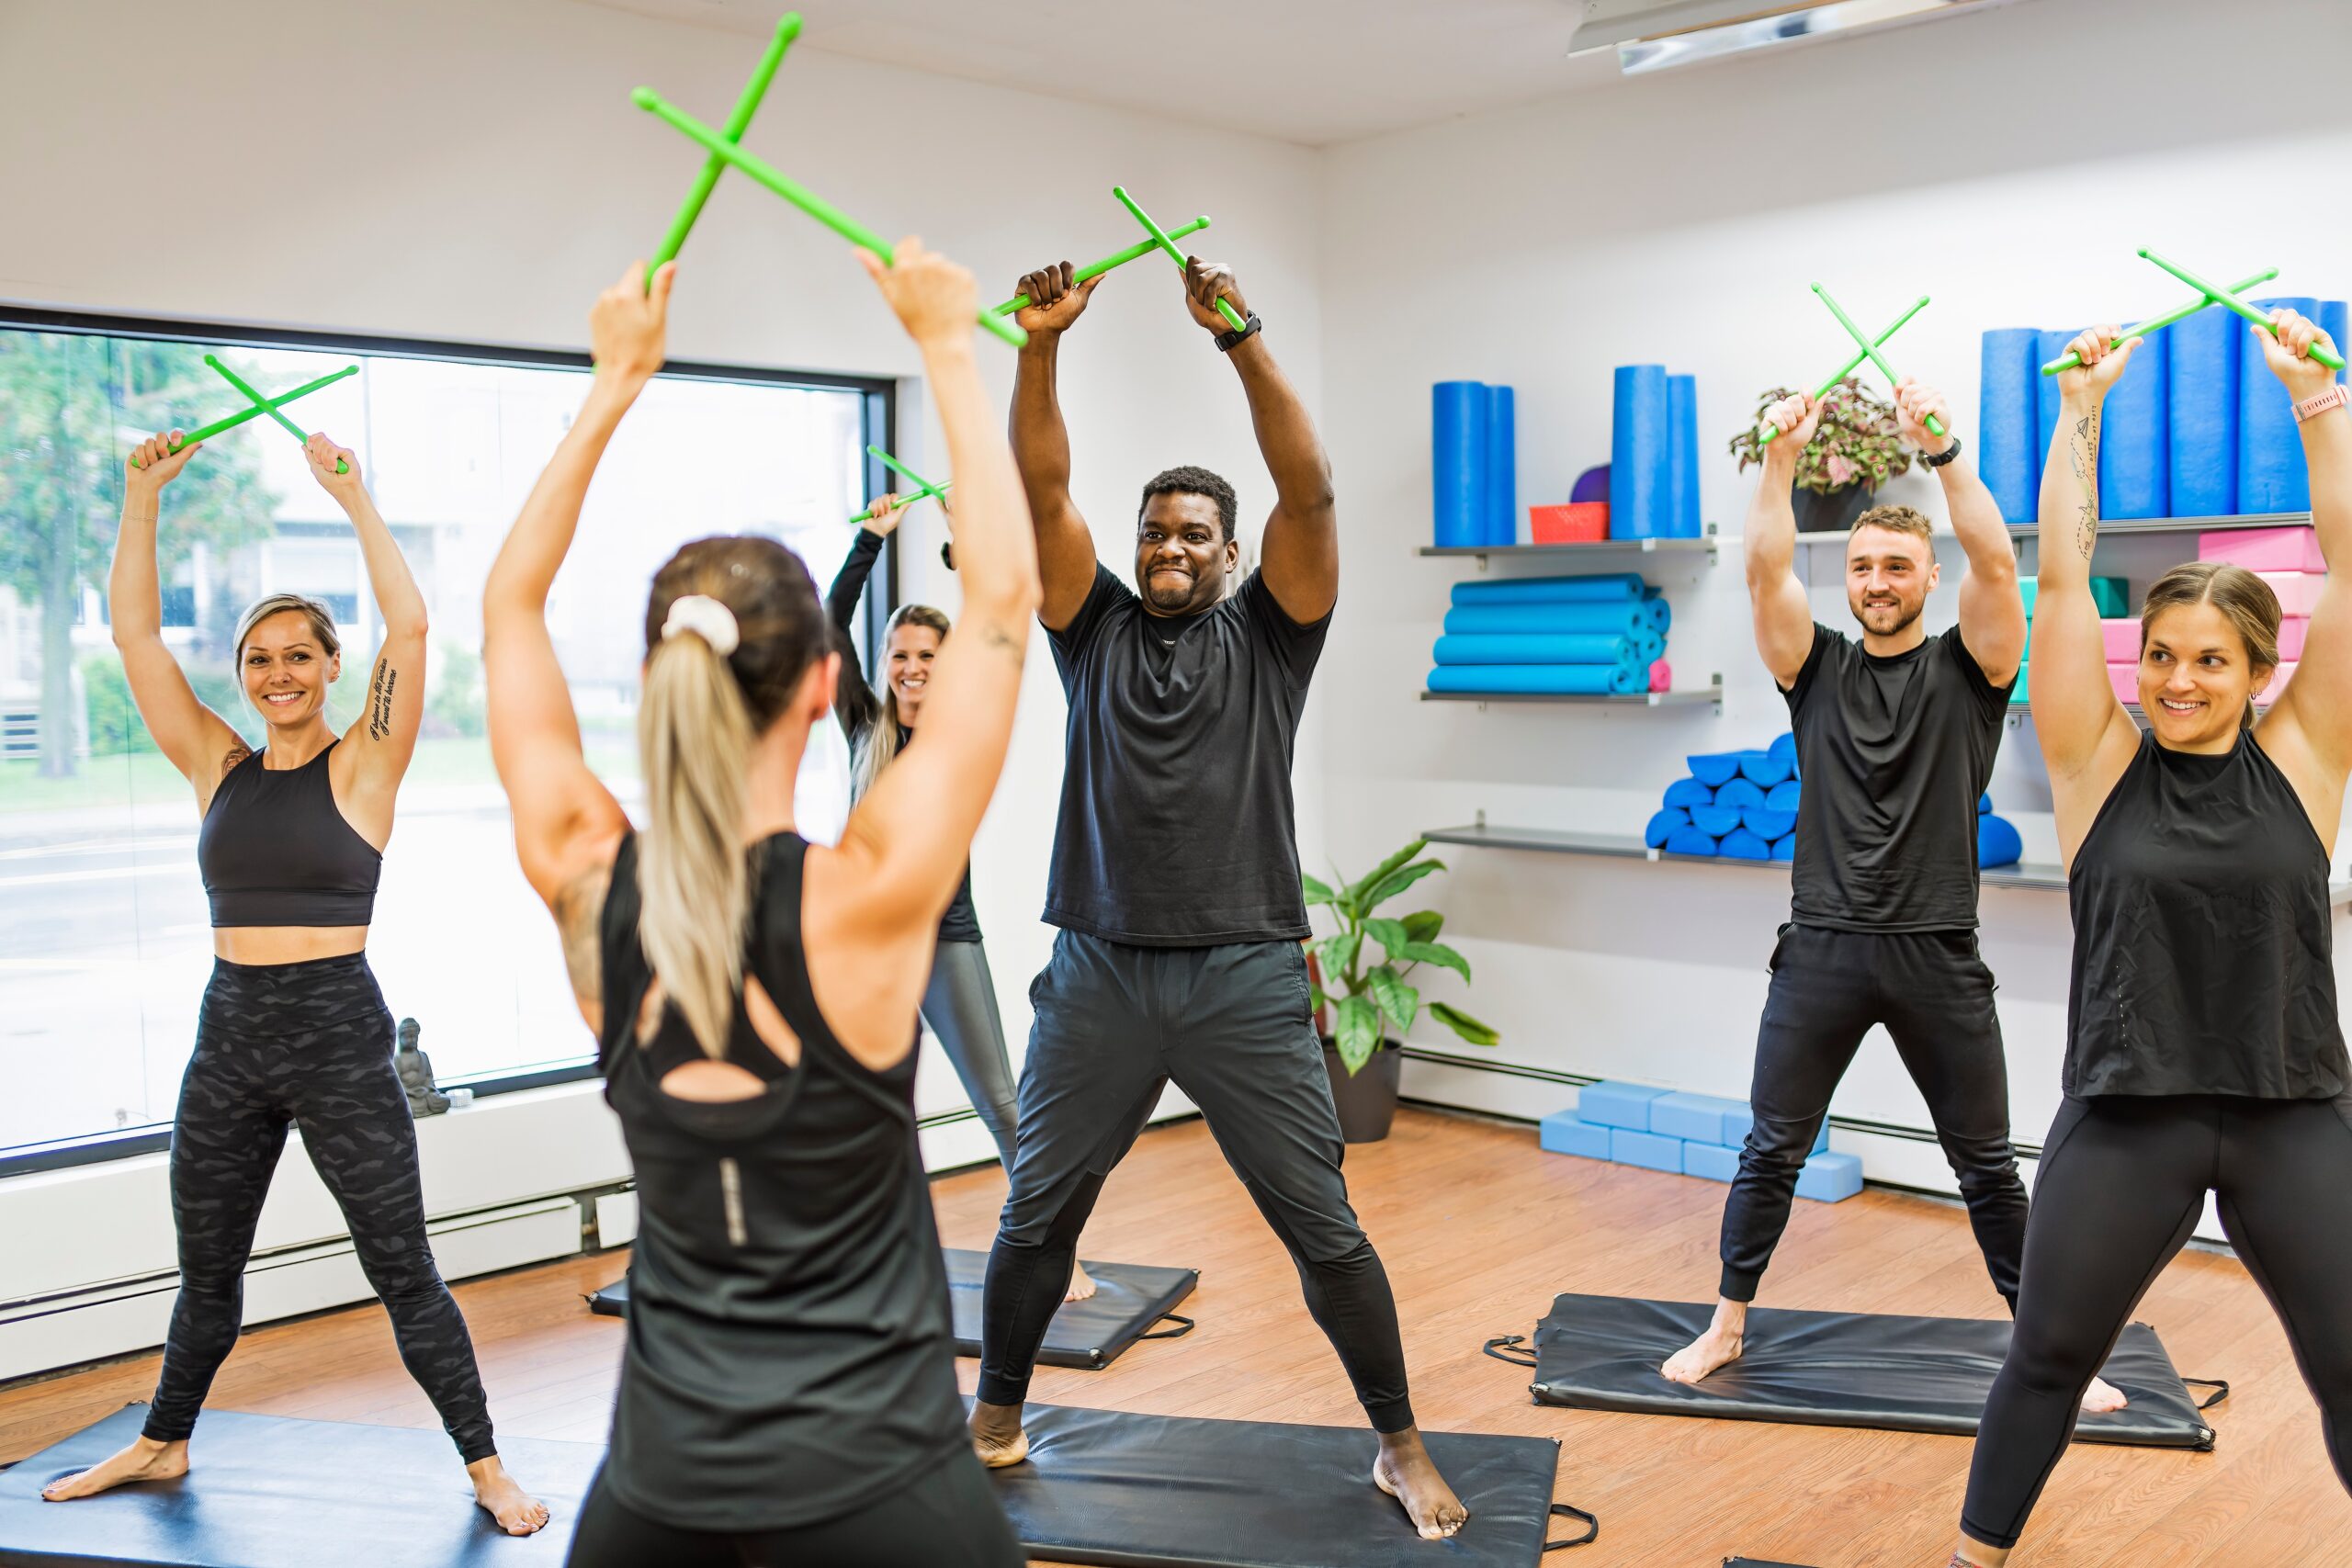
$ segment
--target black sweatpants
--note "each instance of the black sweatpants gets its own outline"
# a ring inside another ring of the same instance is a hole
[[[1993,998],[1995,983],[1970,930],[1901,934],[1852,932],[1791,923],[1781,928],[1759,1033],[1750,1100],[1755,1118],[1724,1211],[1721,1235],[1722,1296],[1751,1303],[1788,1221],[1796,1182],[1838,1086],[1871,1026],[1883,1022],[1927,1105],[1996,1291],[2015,1305],[2028,1207],[2009,1134],[2006,1062]]]
[[[1973,1455],[1962,1528],[1986,1546],[2014,1547],[2038,1495],[2073,1436],[2082,1393],[2114,1346],[2149,1285],[2190,1236],[2211,1190],[2229,1241],[2281,1319],[2303,1377],[2322,1409],[2324,1438],[2340,1480],[2352,1491],[2352,1110],[2327,1100],[2264,1100],[2215,1096],[2106,1097],[2064,1100],[2044,1145],[2026,1246],[2023,1289],[2008,1355],[1988,1397]]]
[[[413,1116],[390,1058],[395,1027],[363,953],[302,963],[257,966],[217,961],[203,1000],[197,1043],[183,1080],[173,1135],[170,1173],[181,1282],[145,1437],[168,1442],[188,1438],[209,1384],[241,1332],[243,1277],[261,1209],[291,1124],[299,1124],[311,1161],[341,1208],[367,1278],[389,1311],[401,1360],[433,1403],[467,1464],[497,1451],[469,1333],[429,1249]]]
[[[1172,1079],[1198,1106],[1227,1161],[1294,1259],[1309,1311],[1334,1346],[1376,1431],[1396,1432],[1413,1425],[1397,1317],[1387,1276],[1349,1203],[1341,1166],[1344,1145],[1312,1016],[1303,949],[1282,941],[1195,948],[1141,948],[1065,931],[1030,991],[1035,1018],[1020,1088],[1019,1149],[983,1292],[983,1357],[977,1397],[994,1405],[1024,1402],[1038,1347],[1069,1283],[1077,1239],[1108,1174],[1134,1143],[1165,1084]]]
[[[908,1485],[835,1519],[779,1530],[725,1532],[682,1529],[645,1518],[616,1500],[600,1473],[583,1504],[565,1568],[1021,1568],[1026,1560],[981,1465],[967,1444],[960,1444],[938,1464],[914,1477]]]

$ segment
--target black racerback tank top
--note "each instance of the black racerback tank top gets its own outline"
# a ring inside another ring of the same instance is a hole
[[[2280,1100],[2333,1098],[2352,1085],[2333,976],[2329,857],[2291,784],[2250,732],[2225,756],[2170,751],[2147,734],[2076,851],[2068,887],[2075,931],[2064,1089],[2070,1096],[2211,1094]]]
[[[602,1066],[635,1170],[640,1221],[630,1268],[627,1343],[605,1480],[627,1508],[678,1529],[732,1531],[791,1529],[846,1514],[899,1487],[967,1441],[956,1378],[947,1282],[915,1134],[913,1055],[884,1073],[864,1067],[834,1038],[813,1001],[800,935],[805,840],[781,834],[754,848],[757,874],[745,960],[802,1044],[798,1064],[787,1066],[753,1031],[739,1004],[725,1059],[759,1076],[764,1089],[750,1100],[707,1104],[676,1099],[659,1088],[665,1073],[705,1055],[673,1006],[666,1009],[651,1043],[637,1044],[635,1025],[651,975],[639,940],[638,843],[631,833],[617,852],[602,919]]]
[[[199,828],[198,864],[209,897],[212,927],[336,927],[369,925],[383,857],[345,818],[334,799],[328,761],[339,739],[300,767],[275,771],[265,766],[266,751],[254,751],[230,771],[215,791]]]

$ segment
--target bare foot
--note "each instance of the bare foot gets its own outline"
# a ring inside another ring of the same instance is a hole
[[[51,1501],[71,1500],[96,1495],[126,1483],[173,1479],[185,1475],[189,1468],[187,1441],[160,1442],[142,1436],[94,1467],[51,1483],[41,1491],[44,1498]]]
[[[1082,1265],[1074,1261],[1071,1278],[1064,1297],[1065,1303],[1087,1300],[1095,1294],[1098,1288],[1096,1283],[1087,1273]]]
[[[2102,1378],[2095,1377],[2081,1399],[2080,1409],[2086,1414],[2110,1413],[2126,1407],[2129,1399],[2123,1393]]]
[[[986,1468],[1004,1468],[1020,1463],[1026,1458],[1030,1448],[1021,1422],[1020,1406],[994,1405],[976,1400],[968,1424],[976,1454]]]
[[[480,1505],[492,1515],[500,1528],[512,1536],[527,1536],[544,1528],[550,1518],[549,1511],[543,1503],[528,1495],[504,1472],[501,1459],[494,1455],[467,1466]]]
[[[1380,1450],[1371,1476],[1375,1486],[1402,1504],[1418,1533],[1423,1540],[1439,1540],[1453,1536],[1468,1519],[1467,1510],[1435,1466],[1416,1427],[1396,1433],[1380,1435]]]
[[[1743,1333],[1719,1325],[1713,1325],[1693,1342],[1667,1360],[1660,1371],[1667,1380],[1694,1385],[1743,1354]]]

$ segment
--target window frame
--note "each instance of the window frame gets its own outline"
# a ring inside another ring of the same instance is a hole
[[[293,349],[515,368],[590,369],[588,353],[523,345],[225,322],[199,318],[134,315],[25,305],[0,299],[0,330],[163,340],[215,346]],[[765,387],[850,391],[860,395],[862,428],[869,445],[897,450],[898,388],[897,378],[673,358],[656,374],[664,378],[741,383]],[[27,1145],[0,1153],[0,1179],[139,1156],[169,1149],[173,1127],[169,1122]],[[899,539],[894,530],[868,583],[858,639],[867,669],[880,668],[883,626],[899,600]],[[440,1088],[469,1087],[478,1101],[498,1095],[591,1079],[598,1075],[593,1055],[582,1060],[449,1080]],[[888,490],[891,472],[869,454],[863,459],[867,494]],[[810,573],[828,572],[819,584],[820,595],[831,577],[828,563],[811,561]]]

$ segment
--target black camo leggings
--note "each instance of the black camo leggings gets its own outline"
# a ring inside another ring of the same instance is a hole
[[[390,1058],[392,1021],[363,953],[297,964],[261,966],[216,962],[201,1010],[197,1043],[181,1086],[169,1167],[181,1279],[157,1390],[142,1431],[152,1440],[176,1441],[189,1438],[207,1391],[241,1331],[243,1279],[263,1202],[292,1123],[299,1125],[312,1164],[341,1208],[367,1277],[389,1312],[402,1361],[434,1404],[467,1464],[496,1452],[469,1335],[429,1251],[413,1118]]]

